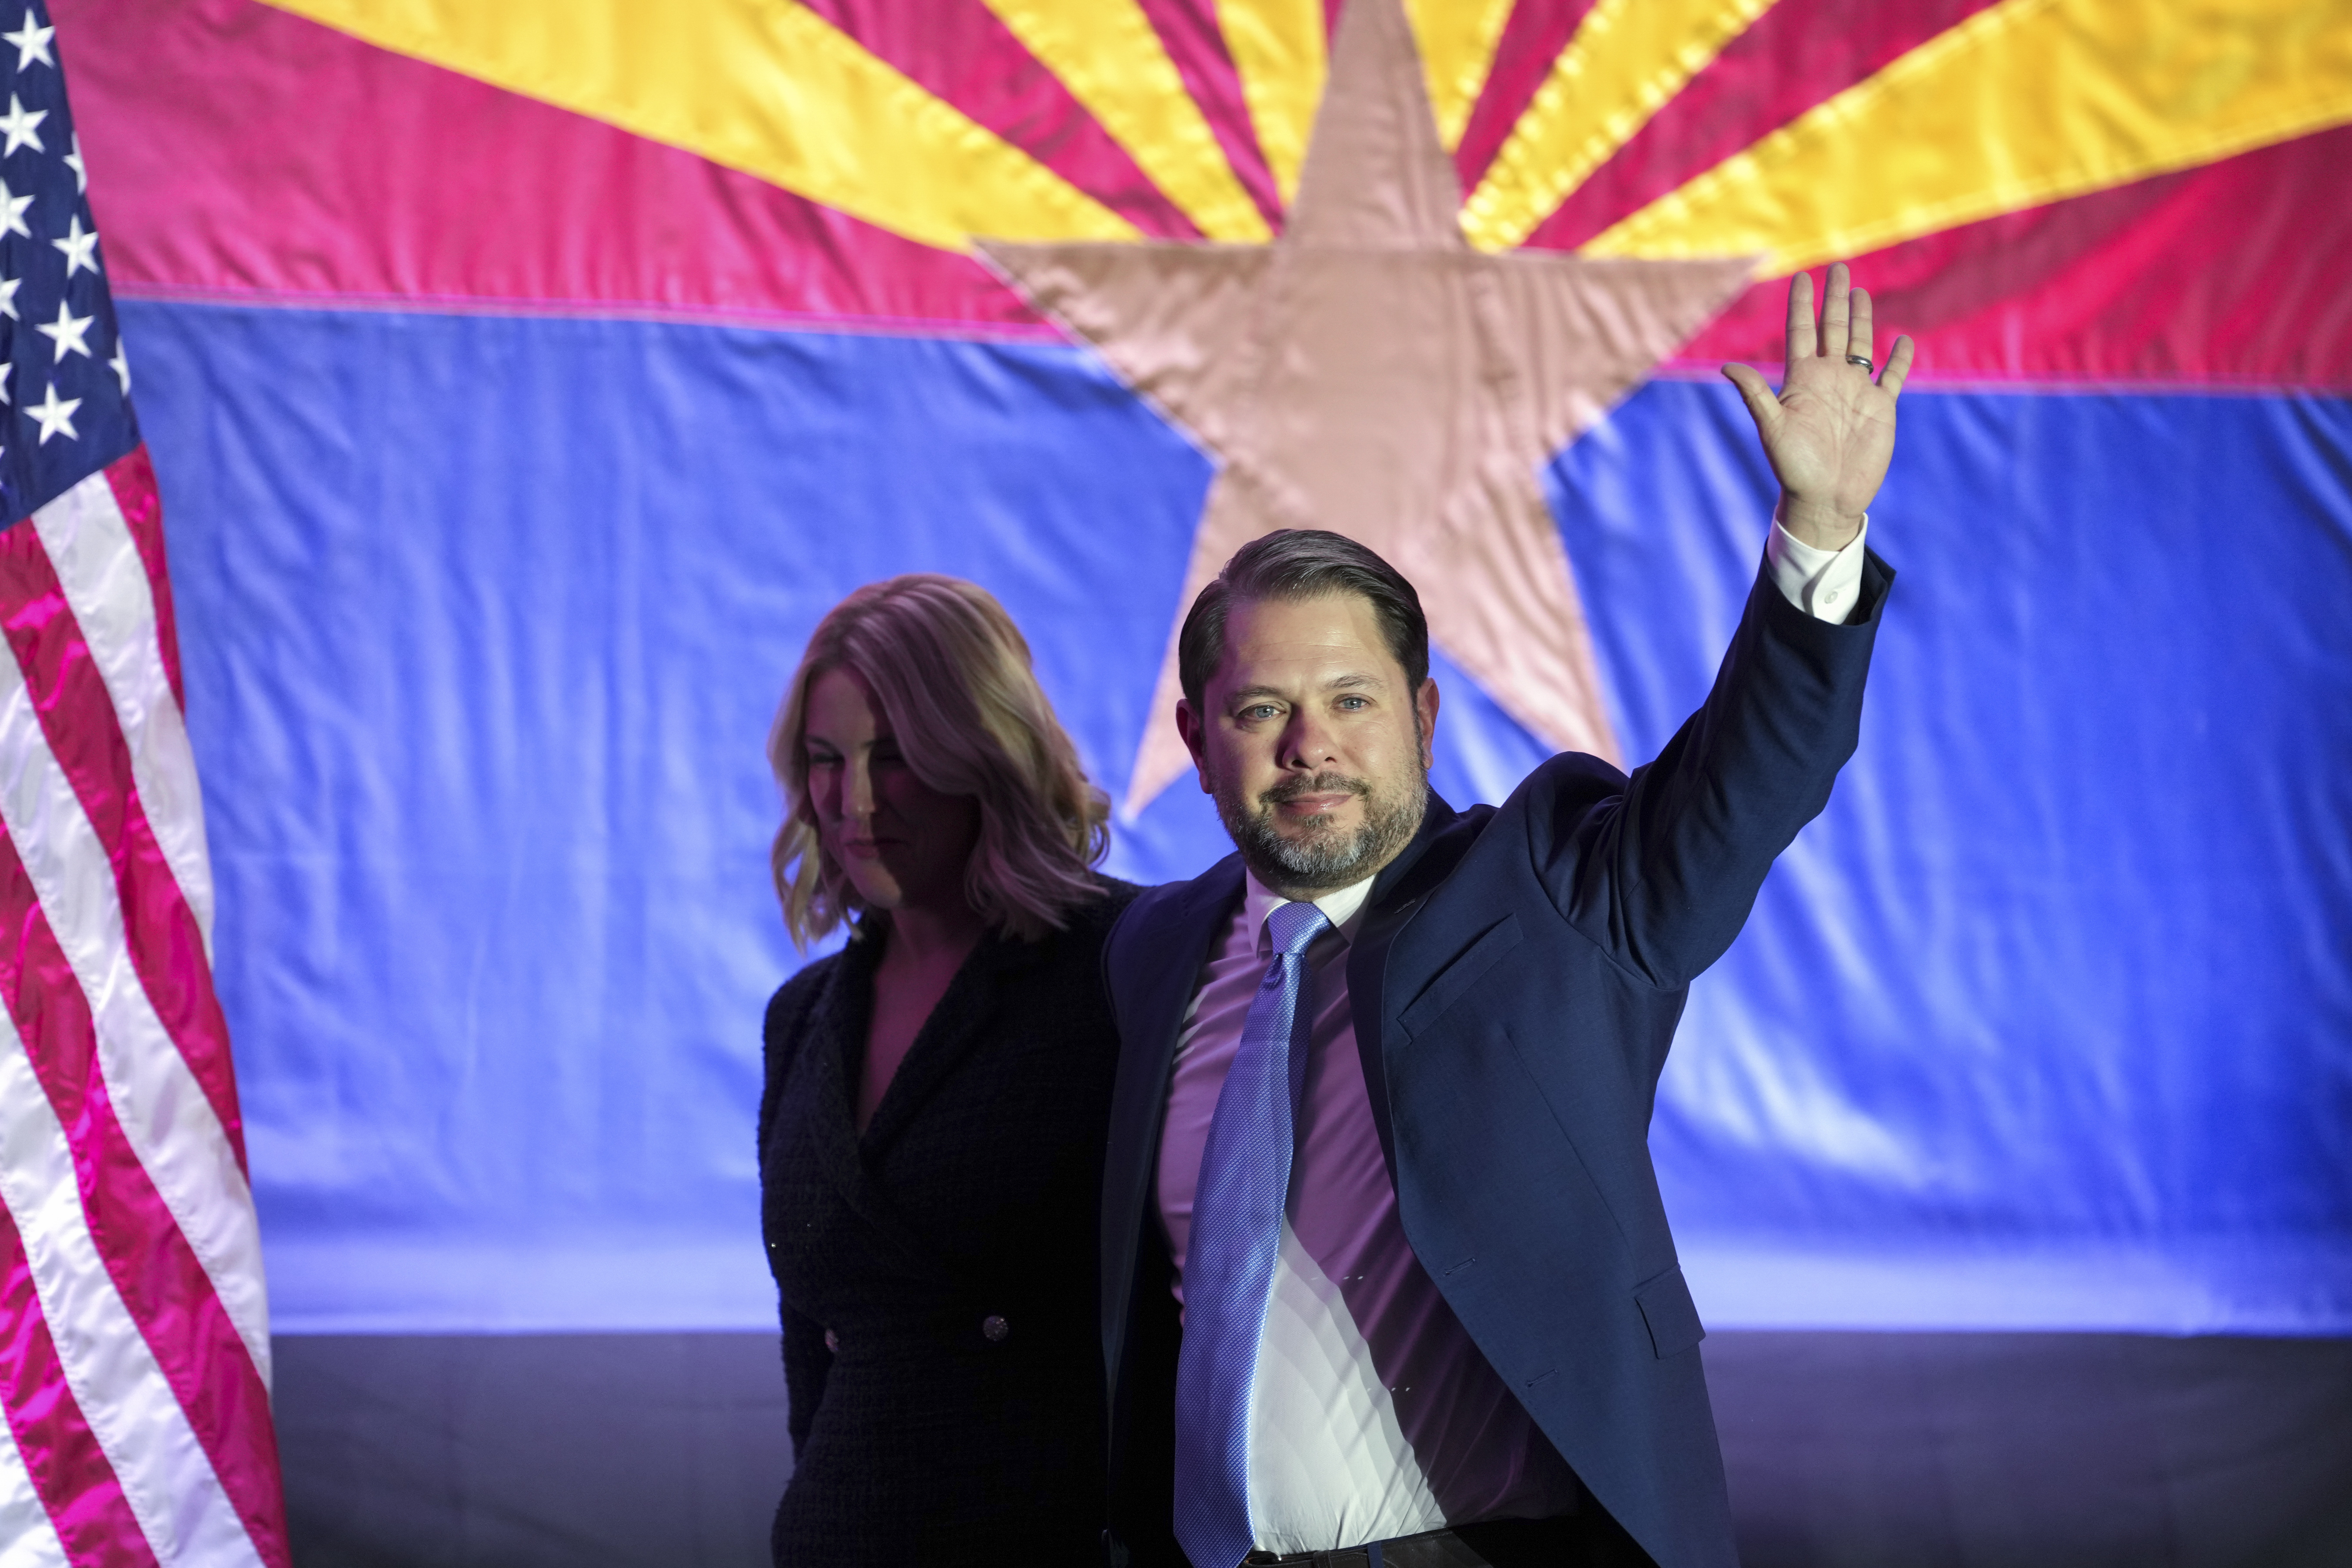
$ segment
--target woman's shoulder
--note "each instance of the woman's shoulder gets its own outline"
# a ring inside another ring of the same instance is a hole
[[[764,1014],[762,1030],[763,1086],[758,1121],[758,1142],[764,1169],[770,1131],[781,1093],[797,1056],[801,1040],[807,1034],[812,1013],[825,991],[828,979],[842,963],[842,953],[835,952],[813,961],[789,978],[772,994]]]
[[[797,1034],[825,987],[830,977],[845,963],[845,950],[839,950],[808,963],[778,987],[768,1003],[763,1022],[763,1036],[770,1050]]]
[[[1099,874],[1088,873],[1088,894],[1060,908],[1055,926],[1033,937],[1014,937],[1000,932],[992,945],[999,963],[1015,969],[1087,969],[1098,963],[1100,952],[1120,915],[1145,890],[1134,885]]]
[[[1097,873],[1089,878],[1094,887],[1093,896],[1066,910],[1061,935],[1065,946],[1098,951],[1125,910],[1146,890],[1137,885]]]
[[[1091,878],[1097,889],[1097,897],[1086,906],[1105,927],[1114,923],[1129,906],[1147,890],[1141,886],[1097,873]]]

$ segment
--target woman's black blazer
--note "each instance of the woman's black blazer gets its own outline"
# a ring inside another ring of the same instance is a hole
[[[759,1141],[765,1239],[781,1300],[795,1468],[774,1522],[778,1563],[1098,1563],[1103,1513],[1103,1373],[1097,1320],[1097,1195],[1118,1048],[1099,963],[1108,930],[1139,889],[1106,880],[1100,897],[1041,942],[983,938],[917,1037],[862,1137],[853,1121],[882,925],[870,916],[842,952],[809,965],[777,992],[768,1009]]]

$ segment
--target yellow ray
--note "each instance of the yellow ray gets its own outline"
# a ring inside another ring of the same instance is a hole
[[[280,7],[375,44],[698,154],[923,243],[961,250],[972,234],[1064,238],[1137,238],[1128,221],[891,68],[795,0],[711,0],[690,5],[582,5],[560,0],[273,0]]]
[[[2352,120],[2352,8],[2340,0],[2008,0],[1935,38],[1594,238],[1586,253],[1664,258],[1760,253],[1759,276],[1775,276],[1995,216],[2209,162]]]
[[[1769,7],[1774,0],[1599,0],[1579,26],[1463,210],[1463,229],[1473,245],[1491,252],[1520,244],[1590,173],[1614,153],[1727,44]]]
[[[1457,147],[1467,121],[1488,77],[1502,30],[1513,6],[1513,0],[1407,0],[1407,11],[1420,48],[1432,106],[1443,145],[1451,153]]]
[[[1256,139],[1286,206],[1293,199],[1328,70],[1323,0],[1216,0],[1219,27],[1234,61]]]
[[[1234,174],[1206,119],[1187,91],[1175,66],[1137,0],[983,0],[986,5],[1092,115],[1166,195],[1211,239],[1258,243],[1272,237],[1265,220]]]

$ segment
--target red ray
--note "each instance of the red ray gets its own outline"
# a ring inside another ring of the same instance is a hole
[[[1520,0],[1507,20],[1487,79],[1466,123],[1455,153],[1455,163],[1465,197],[1477,184],[1549,73],[1556,59],[1594,0]]]
[[[1140,0],[1140,5],[1172,60],[1188,92],[1207,121],[1238,181],[1252,198],[1271,229],[1279,234],[1284,219],[1278,189],[1255,138],[1237,70],[1226,48],[1211,0]]]
[[[119,289],[270,295],[330,304],[379,300],[846,319],[1052,334],[1034,314],[973,259],[917,244],[703,160],[243,0],[56,0],[58,37],[72,58],[74,97],[110,269]]]
[[[804,0],[809,6],[913,80],[1115,210],[1153,238],[1198,238],[1199,231],[1063,85],[980,0]]]
[[[1872,289],[1882,351],[1898,331],[1919,339],[1923,376],[1931,381],[2150,382],[2200,385],[2352,391],[2352,299],[2343,258],[2352,254],[2352,205],[2339,198],[2343,169],[2352,166],[2352,127],[2343,127],[2191,170],[1964,226],[1887,248],[1854,261],[1857,279]],[[1777,365],[1786,284],[1759,283],[1676,358],[1684,371],[1708,371],[1727,358]]]
[[[1781,0],[1726,48],[1529,236],[1528,246],[1572,249],[1633,213],[1992,3],[1989,0],[1910,0],[1896,5],[1879,0]]]

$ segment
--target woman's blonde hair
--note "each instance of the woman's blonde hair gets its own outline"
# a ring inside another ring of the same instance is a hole
[[[965,869],[965,897],[990,925],[1025,941],[1064,926],[1068,910],[1097,894],[1087,870],[1108,849],[1108,799],[1090,783],[1035,676],[1027,641],[995,598],[975,584],[936,574],[909,574],[866,585],[849,595],[819,624],[787,688],[768,740],[767,755],[784,796],[785,813],[772,850],[772,873],[790,935],[803,949],[863,908],[843,868],[822,844],[808,797],[803,731],[810,688],[821,674],[838,668],[854,671],[879,704],[908,766],[919,782],[942,794],[977,797],[981,831]]]

